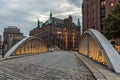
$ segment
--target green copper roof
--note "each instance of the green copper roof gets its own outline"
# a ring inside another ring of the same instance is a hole
[[[42,28],[43,24],[43,22],[39,21],[39,18],[38,21],[37,28]]]
[[[50,17],[48,21],[50,23],[54,22],[53,21],[52,17]]]
[[[46,24],[51,24],[53,21],[52,17],[51,17],[47,20]]]
[[[47,19],[46,25],[51,24],[53,22],[52,13],[50,10],[50,15],[48,21]]]
[[[39,22],[39,28],[42,28],[43,26],[43,22]]]

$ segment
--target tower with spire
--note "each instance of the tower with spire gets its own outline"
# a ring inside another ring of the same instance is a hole
[[[81,27],[80,22],[78,18],[77,26],[80,27],[80,25]]]
[[[79,28],[80,32],[79,34],[81,35],[81,26],[79,18],[78,17],[77,28],[78,30]]]
[[[37,28],[41,27],[40,26],[39,22],[40,22],[38,18]]]
[[[50,19],[52,16],[52,12],[50,10]]]
[[[51,24],[53,21],[52,12],[50,11],[49,19],[48,19],[46,24]]]

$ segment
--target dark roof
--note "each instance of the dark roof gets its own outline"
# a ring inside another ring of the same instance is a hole
[[[52,16],[53,21],[58,24],[64,24],[64,21],[60,19],[53,17]]]

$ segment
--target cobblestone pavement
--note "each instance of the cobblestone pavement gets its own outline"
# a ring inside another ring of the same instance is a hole
[[[59,52],[54,52],[39,54],[29,56],[13,59],[2,61],[0,63],[0,80],[95,80],[93,76],[89,70],[78,57],[74,54],[73,53],[75,52],[65,51],[57,51]]]

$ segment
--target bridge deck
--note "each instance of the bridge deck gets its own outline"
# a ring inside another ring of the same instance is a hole
[[[60,51],[56,52],[53,52],[41,54],[39,54],[23,57],[8,60],[4,60],[0,62],[0,80],[8,80],[6,79],[13,80],[19,80],[17,79],[26,80],[48,80],[46,79],[53,80],[95,80],[93,76],[89,70],[83,63],[73,52],[67,51]]]

